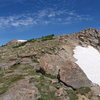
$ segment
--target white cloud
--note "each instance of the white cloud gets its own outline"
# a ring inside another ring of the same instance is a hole
[[[19,26],[24,26],[38,24],[69,24],[78,22],[83,21],[87,21],[91,20],[91,17],[88,15],[81,15],[74,12],[76,11],[61,10],[48,9],[44,10],[41,10],[36,13],[36,12],[25,14],[14,16],[16,15],[12,16],[4,17],[0,17],[0,25],[1,27],[10,26],[18,27]]]
[[[18,26],[22,25],[27,26],[27,25],[36,24],[35,20],[34,22],[33,19],[30,17],[26,19],[20,19],[22,20],[15,21],[10,24],[13,26]]]
[[[14,16],[4,17],[0,17],[0,24],[1,28],[3,26],[10,26],[8,25],[13,26],[19,26],[24,25],[24,26],[33,24],[37,24],[36,23],[33,19],[32,17],[25,16],[19,15],[21,16]]]

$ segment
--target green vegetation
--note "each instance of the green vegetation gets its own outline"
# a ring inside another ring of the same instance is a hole
[[[49,74],[45,74],[44,76],[52,79],[56,79],[57,77],[53,75]]]
[[[21,79],[23,79],[23,76],[21,75],[14,75],[16,76],[12,76],[5,78],[0,79],[0,83],[3,83],[9,85]]]
[[[36,57],[33,59],[31,60],[34,61],[32,62],[39,63],[38,58]]]
[[[8,80],[9,83],[13,83],[24,78],[23,77],[22,75],[15,75],[17,76],[13,76],[10,78]]]
[[[18,44],[12,48],[18,48],[25,45],[27,42],[21,42],[23,43]]]
[[[17,65],[10,66],[8,70],[13,70],[17,69],[19,64],[15,64]]]
[[[37,99],[40,100],[59,100],[61,99],[55,96],[55,91],[51,90],[53,91],[50,90],[50,86],[53,86],[51,85],[53,84],[48,81],[42,76],[41,76],[39,80],[40,83],[35,86],[38,88],[38,89],[41,95],[41,98]]]
[[[31,83],[34,82],[45,82],[47,80],[45,80],[43,75],[39,75],[41,76],[38,76],[30,78],[29,82]]]
[[[0,88],[0,95],[4,93],[8,90],[8,86],[4,86]]]
[[[12,48],[18,48],[23,46],[27,44],[25,43],[29,43],[29,42],[33,43],[38,39],[29,39],[31,40],[26,40],[28,41],[20,43],[16,44],[17,45]],[[54,34],[50,34],[52,35],[45,36],[41,38],[42,40],[43,41],[52,40],[54,36]]]
[[[5,47],[7,45],[3,45],[0,47]]]
[[[9,73],[13,73],[16,69],[17,71],[17,69],[19,66],[19,64],[17,64],[12,66],[11,66],[7,69],[9,70],[5,70],[5,74]]]
[[[42,41],[52,40],[54,36],[54,34],[49,35],[44,37],[42,37]]]
[[[13,70],[7,70],[5,73],[5,74],[12,73],[15,71]]]
[[[71,100],[78,100],[78,98],[75,91],[71,90],[67,90],[68,95],[70,99]]]
[[[82,87],[78,89],[77,92],[78,93],[82,94],[80,95],[85,95],[87,93],[91,91],[92,90],[88,87]]]
[[[28,40],[25,42],[20,43],[13,47],[14,48],[18,48],[22,46],[27,45],[25,44],[30,42],[33,43],[37,40],[35,39],[31,39],[29,40]]]
[[[18,68],[22,71],[32,70],[33,69],[30,65],[26,64],[25,64],[21,67]]]
[[[55,87],[56,83],[55,84],[51,83],[51,81],[46,79],[45,77],[47,76],[40,74],[42,75],[37,75],[31,78],[30,78],[29,82],[32,83],[36,84],[35,85],[38,89],[41,95],[41,97],[37,100],[62,100],[60,98],[55,96],[55,92],[57,91],[51,90],[50,91],[50,86]],[[48,77],[52,77],[50,76],[48,75]]]
[[[63,87],[61,86],[64,85],[59,82],[55,82],[57,83],[53,83],[52,85],[57,88]]]
[[[51,91],[46,93],[41,93],[41,98],[37,99],[40,100],[62,100],[60,98],[55,96],[55,91]]]
[[[92,90],[88,87],[82,87],[76,90],[77,91],[71,90],[67,90],[67,93],[70,99],[71,100],[78,100],[78,98],[77,94],[85,95],[87,93],[91,91]]]
[[[0,78],[0,84],[3,84],[2,88],[1,86],[0,89],[0,94],[2,94],[6,92],[11,86],[12,84],[19,80],[23,79],[23,76],[21,75],[15,75],[17,76],[13,76],[6,78]]]
[[[40,75],[42,73],[37,73],[36,70],[33,69],[35,68],[27,64],[24,65],[18,68],[18,71],[22,73],[26,73],[26,75],[32,76],[36,75]]]
[[[4,74],[2,72],[0,75],[0,78],[4,76]]]
[[[33,70],[29,70],[28,73],[28,75],[34,76],[35,75],[39,75],[41,73],[37,73]]]
[[[37,40],[35,39],[29,39],[31,40],[27,40],[26,42],[31,42],[33,43]]]

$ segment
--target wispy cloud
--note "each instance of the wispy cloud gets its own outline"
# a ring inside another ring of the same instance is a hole
[[[64,10],[57,10],[51,9],[47,9],[45,10],[41,10],[36,13],[36,12],[19,15],[10,16],[6,17],[0,17],[0,26],[3,27],[8,26],[12,26],[16,27],[21,26],[33,25],[38,24],[67,24],[76,23],[82,21],[88,21],[93,19],[88,15],[82,15],[78,14],[74,11]]]

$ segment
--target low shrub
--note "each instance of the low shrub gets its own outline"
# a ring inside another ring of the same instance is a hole
[[[78,100],[78,96],[77,96],[75,91],[73,90],[67,90],[68,98],[69,96],[70,100]]]
[[[31,42],[33,43],[37,40],[35,39],[32,39],[28,40],[25,42],[23,42],[19,44],[18,44],[12,48],[18,48],[22,46],[26,45],[26,43]]]
[[[52,40],[54,36],[54,34],[49,35],[44,37],[42,37],[42,41]]]
[[[9,87],[7,86],[3,86],[5,87],[1,87],[0,90],[0,95],[4,93],[8,90]]]
[[[46,93],[41,93],[41,98],[37,99],[40,100],[62,100],[60,98],[55,96],[55,91],[51,91]]]
[[[23,43],[18,44],[12,48],[18,48],[25,45],[27,42],[21,42]]]
[[[44,76],[52,79],[56,79],[57,77],[53,75],[49,74],[45,74]]]
[[[78,89],[77,92],[78,93],[82,94],[80,95],[85,95],[87,93],[91,91],[92,90],[88,87],[82,87]]]

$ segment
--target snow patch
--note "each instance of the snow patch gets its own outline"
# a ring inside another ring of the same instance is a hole
[[[26,42],[28,40],[16,40],[19,42]]]
[[[97,84],[100,85],[100,54],[96,49],[91,46],[85,47],[77,46],[74,50],[74,55],[73,56],[78,60],[76,62],[85,73],[87,76],[92,82]]]

